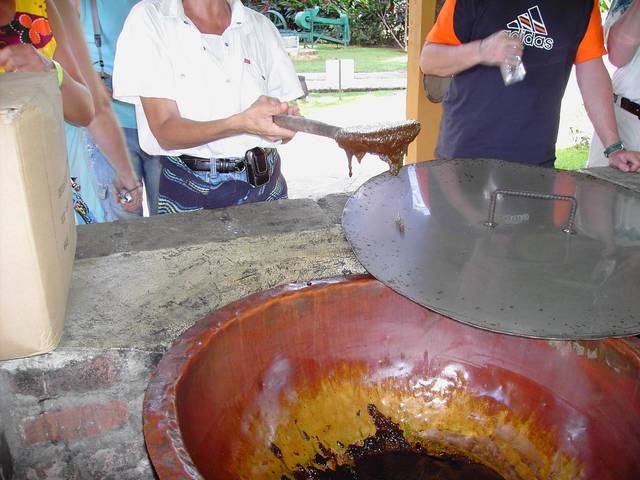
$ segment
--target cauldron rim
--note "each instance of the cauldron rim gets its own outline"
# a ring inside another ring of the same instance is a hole
[[[183,374],[188,371],[188,364],[204,350],[215,335],[240,317],[268,301],[276,298],[280,299],[304,292],[344,283],[380,283],[375,278],[368,274],[339,276],[305,282],[289,283],[246,296],[228,304],[208,314],[178,336],[165,353],[152,374],[143,399],[143,428],[146,447],[155,470],[160,479],[202,479],[189,454],[182,438],[168,433],[173,429],[178,427],[178,417],[176,401],[176,391]]]
[[[151,376],[143,399],[143,428],[146,447],[154,469],[160,479],[203,479],[187,450],[182,437],[171,433],[179,428],[176,398],[177,388],[185,373],[189,371],[189,364],[197,358],[200,352],[207,349],[211,340],[221,331],[253,310],[268,303],[311,291],[348,283],[354,285],[378,284],[385,286],[369,274],[340,276],[310,281],[285,284],[240,298],[208,314],[178,336],[165,353]],[[640,360],[640,339],[634,337],[594,340],[586,340],[580,342],[615,344],[616,348]],[[470,325],[464,325],[470,329],[484,330]],[[490,332],[496,335],[511,336],[502,333]],[[555,340],[559,342],[573,343],[569,340]],[[450,318],[445,315],[433,312],[445,318]],[[531,337],[530,341],[541,341]]]

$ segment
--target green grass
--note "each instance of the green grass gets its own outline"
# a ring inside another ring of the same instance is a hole
[[[556,158],[555,167],[559,169],[574,170],[582,168],[586,165],[589,149],[589,145],[577,145],[570,147],[556,150]]]
[[[354,67],[356,73],[377,72],[402,71],[406,69],[407,63],[407,53],[399,49],[385,48],[344,47],[327,44],[316,44],[314,48],[318,51],[318,56],[312,59],[297,59],[293,62],[298,73],[318,73],[325,72],[325,61],[329,59],[354,59]]]
[[[359,92],[343,92],[342,97],[337,93],[310,93],[305,100],[298,101],[298,105],[301,111],[302,115],[307,116],[312,118],[315,112],[323,108],[341,105],[345,105],[371,97],[375,97],[388,96],[394,94],[395,90],[377,90],[379,91]]]

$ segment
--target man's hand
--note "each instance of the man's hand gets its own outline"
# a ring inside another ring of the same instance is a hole
[[[301,114],[298,105],[294,102],[289,104],[288,108],[287,115],[294,116],[300,116]]]
[[[10,45],[0,49],[0,65],[8,72],[46,72],[54,69],[54,63],[48,58],[43,55],[30,44],[20,44],[18,45]]]
[[[479,48],[480,63],[488,65],[514,64],[516,56],[521,57],[523,52],[523,45],[520,37],[511,35],[507,32],[501,30],[480,41]]]
[[[623,149],[615,152],[609,155],[609,165],[624,172],[638,172],[640,169],[640,152],[632,151],[628,151]]]
[[[300,116],[301,114],[298,106],[297,103],[290,103],[287,111],[287,115],[294,116]],[[283,145],[288,143],[292,138],[291,137],[289,138],[283,138],[281,143],[283,144]]]
[[[240,114],[244,131],[263,137],[271,141],[276,141],[284,139],[290,139],[296,134],[293,131],[280,127],[273,122],[272,115],[289,114],[290,108],[295,112],[298,107],[289,107],[288,102],[281,102],[276,98],[265,96],[260,96],[249,108]]]
[[[114,180],[113,187],[113,194],[117,202],[125,211],[133,213],[142,210],[142,184],[136,179],[127,179],[125,180],[119,176]],[[121,194],[126,192],[130,195],[125,195],[126,198],[122,198]],[[130,202],[126,200],[130,198]]]

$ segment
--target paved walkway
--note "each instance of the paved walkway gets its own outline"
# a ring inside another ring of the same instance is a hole
[[[399,71],[397,72],[355,73],[352,81],[345,84],[343,90],[370,90],[393,89],[406,89],[407,79],[407,75],[405,71]],[[339,88],[333,83],[328,80],[326,73],[308,73],[302,74],[305,78],[309,91],[337,91]]]

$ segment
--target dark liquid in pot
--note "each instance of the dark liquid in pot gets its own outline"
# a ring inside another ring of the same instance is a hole
[[[409,452],[389,452],[363,458],[358,460],[354,466],[342,466],[335,470],[325,471],[302,472],[293,476],[297,480],[454,480],[503,480],[494,471],[484,466],[459,457],[435,457],[424,454]]]
[[[459,455],[430,455],[419,445],[410,445],[404,437],[402,430],[390,419],[381,414],[374,405],[368,405],[368,413],[372,418],[376,427],[376,433],[360,442],[346,447],[346,455],[350,462],[344,463],[344,455],[340,461],[337,454],[321,445],[321,452],[316,456],[314,465],[304,467],[299,464],[293,474],[294,480],[503,480],[503,478],[490,468]],[[276,456],[279,449],[272,445],[272,450]],[[280,480],[291,480],[286,475]]]
[[[348,158],[349,176],[352,176],[352,157],[355,156],[360,161],[366,153],[378,155],[381,159],[389,164],[391,175],[397,175],[401,167],[409,145],[413,141],[420,131],[420,123],[416,121],[392,123],[377,126],[357,127],[346,128],[339,131],[336,140],[339,146],[345,150]]]

